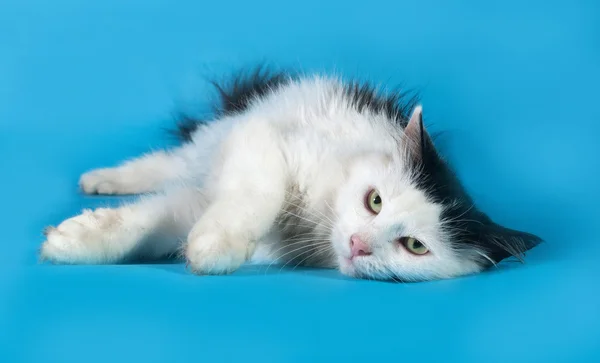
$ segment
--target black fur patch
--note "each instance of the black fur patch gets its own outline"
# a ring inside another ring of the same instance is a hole
[[[369,83],[351,82],[344,86],[344,91],[346,95],[350,100],[351,104],[359,113],[367,110],[374,114],[379,114],[383,113],[387,118],[402,128],[406,126],[413,108],[418,104],[419,100],[418,94],[415,93],[411,95],[409,92],[392,92],[385,94],[377,91],[375,87]]]
[[[246,111],[254,100],[263,97],[268,93],[289,82],[292,78],[291,74],[283,71],[277,72],[272,71],[263,66],[259,66],[247,72],[243,71],[238,72],[227,82],[220,83],[216,81],[211,82],[218,92],[220,100],[214,111],[216,117],[235,114]],[[178,117],[176,135],[181,142],[187,142],[191,141],[192,134],[199,128],[209,123],[209,120],[192,117],[188,115],[182,115]]]
[[[472,199],[464,188],[456,175],[446,161],[438,154],[430,137],[424,129],[423,122],[420,119],[420,131],[419,148],[421,153],[417,156],[408,158],[409,166],[414,175],[414,179],[419,189],[423,190],[431,201],[445,206],[441,218],[445,228],[452,236],[452,242],[457,249],[467,251],[475,249],[487,256],[491,261],[481,255],[480,264],[488,267],[512,256],[522,261],[526,251],[538,245],[542,240],[536,235],[507,228],[494,223],[491,218],[477,208]]]
[[[278,72],[272,71],[263,66],[259,66],[250,72],[246,73],[240,71],[230,82],[230,84],[221,85],[216,82],[212,82],[219,92],[221,103],[220,108],[216,111],[221,115],[228,115],[242,112],[248,109],[253,101],[262,97],[283,85],[289,82],[292,78],[291,74],[283,71]]]
[[[208,125],[211,121],[184,114],[179,114],[176,118],[176,128],[173,130],[167,130],[168,133],[176,137],[178,141],[184,143],[191,142],[193,133],[201,127]]]
[[[216,117],[238,113],[245,112],[254,100],[263,97],[268,93],[296,78],[293,73],[285,71],[273,71],[262,65],[246,71],[237,71],[228,82],[211,82],[219,93],[219,103],[214,110]],[[392,92],[385,94],[380,92],[372,85],[366,82],[351,81],[343,84],[343,91],[350,102],[350,106],[361,112],[368,110],[372,113],[377,114],[383,113],[386,117],[400,127],[405,127],[411,111],[418,102],[418,95],[407,92]],[[174,133],[181,142],[191,142],[191,135],[200,127],[209,123],[211,121],[186,115],[179,115],[176,122],[177,128]]]

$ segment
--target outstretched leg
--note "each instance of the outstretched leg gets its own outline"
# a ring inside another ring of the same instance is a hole
[[[96,169],[82,175],[79,183],[82,190],[88,194],[107,194],[111,195],[136,194],[159,191],[163,189],[168,183],[181,179],[189,178],[189,161],[185,156],[185,146],[171,151],[158,151],[127,161],[117,167]]]
[[[220,151],[219,170],[215,170],[207,191],[211,196],[211,202],[206,211],[190,232],[185,252],[190,268],[197,273],[215,274],[232,272],[251,257],[258,241],[268,233],[279,213],[284,202],[286,183],[286,163],[276,137],[268,124],[254,123],[234,130]]]
[[[43,244],[40,253],[42,259],[57,263],[86,264],[118,263],[130,260],[146,260],[159,259],[177,253],[194,223],[204,211],[206,202],[200,191],[194,188],[186,189],[182,188],[164,195],[158,195],[143,199],[138,202],[113,209],[101,208],[92,211],[88,210],[79,215],[64,221],[57,227],[48,227],[45,232],[47,239]]]

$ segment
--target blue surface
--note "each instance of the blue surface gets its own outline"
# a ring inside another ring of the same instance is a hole
[[[600,362],[600,244],[598,240],[599,162],[600,7],[597,1],[412,1],[380,2],[307,0],[290,4],[278,1],[54,0],[3,0],[0,4],[0,163],[2,203],[0,214],[0,362],[222,362],[396,361],[401,362]],[[159,130],[169,122],[169,112],[212,95],[202,77],[221,74],[236,66],[265,59],[282,66],[298,66],[306,70],[327,70],[393,84],[401,81],[422,90],[426,116],[436,130],[447,130],[444,146],[476,200],[498,221],[539,234],[548,241],[530,254],[527,265],[509,264],[496,271],[462,279],[415,284],[394,284],[346,279],[334,271],[249,268],[227,277],[199,277],[188,274],[181,264],[114,266],[55,266],[38,264],[36,254],[43,226],[54,224],[86,207],[118,203],[116,199],[84,197],[76,191],[77,176],[88,169],[108,165],[166,143]]]

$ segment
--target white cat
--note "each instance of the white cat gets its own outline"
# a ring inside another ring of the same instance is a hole
[[[259,68],[251,73],[238,75],[228,87],[218,86],[222,102],[214,120],[208,122],[187,117],[178,127],[183,144],[174,150],[151,153],[113,168],[98,169],[82,175],[80,185],[85,193],[112,194],[149,193],[137,202],[117,208],[87,211],[46,230],[47,239],[41,249],[41,258],[57,263],[88,264],[113,263],[141,259],[156,259],[181,253],[194,273],[219,274],[232,272],[248,261],[337,268],[344,274],[364,278],[412,281],[446,278],[478,272],[510,256],[521,258],[524,252],[541,242],[538,236],[501,227],[478,210],[446,163],[440,157],[422,123],[422,108],[401,94],[384,95],[367,85],[319,77],[296,77],[283,73],[269,73]]]

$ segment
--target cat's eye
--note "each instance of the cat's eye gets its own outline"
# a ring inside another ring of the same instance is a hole
[[[375,214],[377,214],[381,211],[382,207],[382,200],[377,190],[373,189],[368,192],[368,193],[366,197],[365,204],[367,209],[371,212]]]
[[[423,255],[429,252],[428,248],[424,245],[418,240],[412,237],[401,237],[399,241],[409,252],[414,254],[417,255]]]

